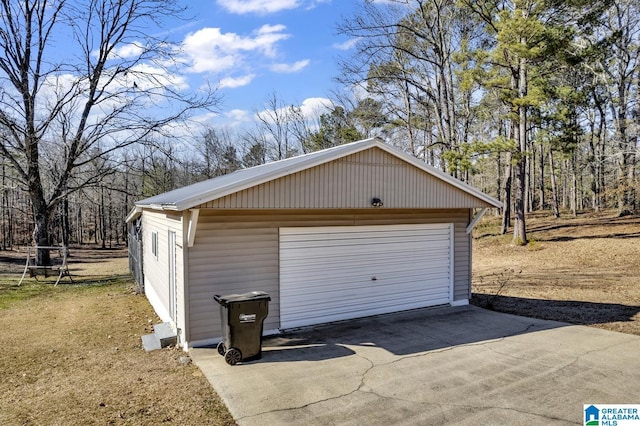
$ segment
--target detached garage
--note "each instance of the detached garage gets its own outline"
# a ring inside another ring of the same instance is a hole
[[[180,344],[186,347],[215,343],[221,335],[218,307],[213,295],[262,290],[271,294],[270,312],[264,324],[266,332],[436,305],[463,305],[469,302],[471,281],[471,229],[487,208],[500,207],[500,202],[407,154],[374,138],[239,171],[139,201],[127,219],[141,241],[142,273],[141,286],[158,315],[176,329]]]

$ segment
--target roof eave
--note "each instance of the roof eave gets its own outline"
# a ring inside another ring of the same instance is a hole
[[[137,218],[142,214],[142,207],[136,205],[132,208],[130,212],[127,216],[125,220],[125,223],[129,223],[136,219]]]

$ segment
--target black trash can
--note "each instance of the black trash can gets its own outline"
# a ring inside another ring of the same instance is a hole
[[[230,365],[234,365],[238,362],[261,359],[261,342],[263,330],[263,322],[268,314],[268,304],[271,299],[268,293],[261,291],[253,291],[248,293],[227,295],[225,296],[215,295],[214,299],[220,304],[220,309],[223,339],[217,346],[218,353],[225,357],[225,361]]]

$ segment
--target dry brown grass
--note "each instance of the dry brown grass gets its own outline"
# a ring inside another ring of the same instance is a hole
[[[19,295],[0,311],[0,376],[0,425],[31,425],[142,424],[147,425],[165,424],[233,425],[233,420],[200,371],[193,365],[182,365],[179,359],[187,354],[178,349],[167,349],[147,353],[142,349],[140,335],[152,332],[152,324],[159,321],[144,296],[135,294],[131,278],[126,278],[127,266],[126,251],[75,250],[71,268],[75,286],[63,280],[57,287],[28,280],[19,289],[16,285],[22,269],[19,264],[5,261],[0,269],[4,279],[0,283],[0,298]],[[0,252],[0,256],[12,258],[6,253]]]
[[[616,217],[612,211],[598,214],[584,214],[574,218],[567,216],[555,219],[546,215],[535,215],[528,218],[530,245],[523,247],[512,245],[509,236],[494,235],[498,227],[498,219],[490,218],[475,231],[473,259],[474,271],[472,303],[482,306],[492,305],[496,310],[528,316],[588,325],[615,331],[640,335],[640,217]],[[493,297],[504,281],[508,281],[497,297]]]

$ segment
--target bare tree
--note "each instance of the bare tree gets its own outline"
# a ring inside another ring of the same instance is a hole
[[[298,153],[298,145],[293,129],[293,123],[298,119],[298,114],[294,106],[284,104],[282,100],[280,100],[275,92],[272,92],[267,99],[264,110],[260,111],[256,114],[261,126],[261,132],[265,135],[272,141],[273,149],[272,159],[279,160],[293,156]]]
[[[635,179],[636,159],[638,147],[638,126],[629,125],[640,116],[638,101],[640,94],[638,83],[640,76],[640,6],[637,1],[627,0],[614,1],[607,12],[604,26],[604,36],[610,41],[611,46],[606,55],[602,57],[600,63],[594,67],[608,91],[609,104],[610,112],[616,132],[617,146],[619,153],[619,164],[618,177],[619,181],[618,196],[618,208],[620,216],[632,214],[635,207]]]
[[[160,33],[163,18],[179,16],[182,11],[175,0],[26,0],[22,1],[0,0],[0,126],[7,137],[0,146],[0,155],[11,164],[30,197],[35,227],[33,237],[37,245],[50,245],[49,224],[53,210],[68,194],[90,185],[96,185],[109,169],[93,168],[94,173],[86,173],[86,166],[99,158],[158,133],[166,131],[169,124],[185,118],[192,112],[216,106],[217,100],[212,90],[196,97],[184,95],[182,80],[171,71],[177,51],[167,41],[151,33]],[[54,49],[62,45],[66,46],[64,55]]]

